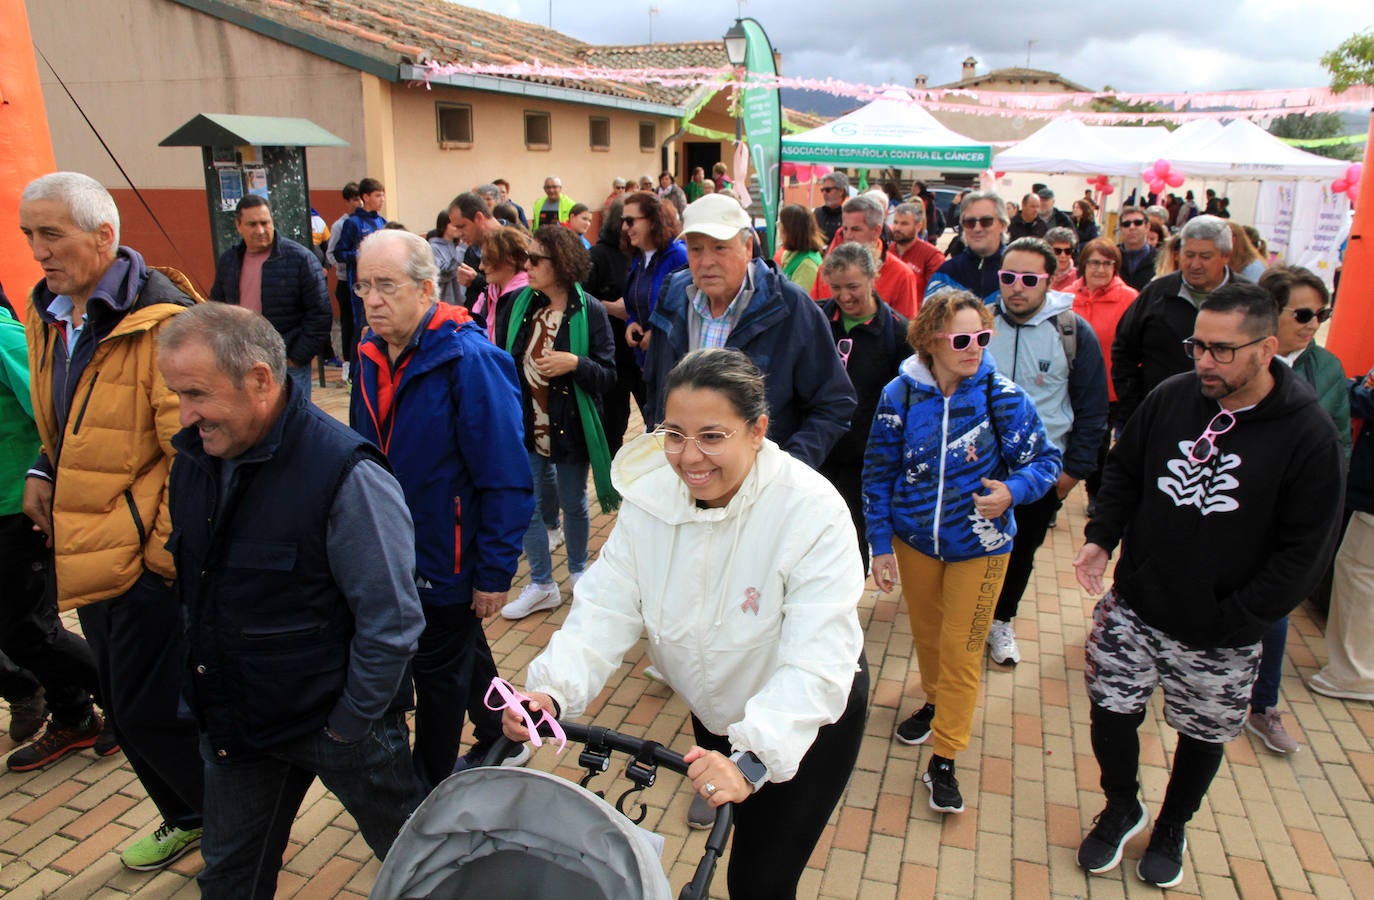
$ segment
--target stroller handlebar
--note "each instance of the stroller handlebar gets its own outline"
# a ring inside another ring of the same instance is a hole
[[[653,741],[630,736],[602,727],[560,722],[569,741],[586,745],[600,765],[596,768],[586,762],[588,754],[584,754],[582,763],[589,773],[583,784],[609,767],[609,750],[630,754],[634,759],[626,766],[626,776],[637,785],[621,797],[621,804],[632,793],[653,785],[655,767],[659,765],[686,777],[688,766],[683,756]],[[724,853],[733,824],[733,803],[726,803],[717,808],[715,821],[706,840],[706,848],[692,879],[679,893],[679,900],[702,900],[706,898],[720,856]],[[484,766],[499,766],[515,746],[515,742],[502,735],[495,743],[483,762]]]

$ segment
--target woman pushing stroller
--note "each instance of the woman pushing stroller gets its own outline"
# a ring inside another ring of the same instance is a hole
[[[869,679],[857,609],[865,578],[849,513],[841,497],[825,479],[766,439],[768,420],[762,374],[744,354],[733,350],[699,350],[685,357],[668,377],[663,422],[655,432],[630,441],[616,457],[612,479],[624,499],[617,523],[596,560],[579,582],[567,622],[530,666],[526,686],[532,711],[551,710],[555,716],[580,717],[642,633],[648,632],[650,659],[691,708],[696,745],[685,755],[693,788],[713,806],[737,803],[728,878],[731,897],[793,898],[804,867],[847,783],[863,736]],[[508,708],[502,723],[507,737],[518,742],[530,739],[523,717]]]

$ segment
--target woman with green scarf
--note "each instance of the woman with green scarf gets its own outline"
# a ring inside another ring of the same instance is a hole
[[[570,588],[575,586],[587,564],[590,523],[586,486],[589,466],[593,473],[602,512],[615,509],[619,499],[609,481],[610,458],[600,416],[601,398],[615,383],[616,373],[613,340],[606,312],[599,301],[583,293],[579,283],[590,273],[590,256],[573,231],[552,224],[535,230],[525,264],[530,286],[499,310],[495,332],[498,342],[514,357],[521,385],[526,447],[535,484],[540,484],[547,470],[553,468],[564,524]],[[530,585],[502,609],[503,618],[516,619],[559,606],[564,598],[554,578],[548,535],[538,501],[523,543],[530,568]]]

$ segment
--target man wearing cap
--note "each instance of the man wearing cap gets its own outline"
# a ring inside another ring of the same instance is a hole
[[[644,411],[645,426],[651,430],[661,420],[665,381],[671,368],[690,351],[705,347],[730,347],[746,353],[765,374],[770,418],[768,436],[788,452],[814,467],[819,465],[840,436],[847,431],[857,399],[836,351],[828,324],[813,300],[781,274],[770,261],[750,258],[754,236],[751,218],[733,197],[711,193],[686,207],[681,236],[688,249],[688,269],[669,276],[652,317],[653,334],[644,371],[648,396]]]

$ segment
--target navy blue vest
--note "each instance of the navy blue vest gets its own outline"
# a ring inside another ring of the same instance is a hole
[[[369,458],[387,468],[383,455],[354,432],[307,402],[289,383],[287,408],[260,443],[241,457],[221,504],[220,461],[206,454],[194,428],[185,429],[173,440],[178,452],[170,475],[169,500],[173,531],[168,546],[176,561],[179,591],[188,613],[189,679],[188,697],[218,757],[228,759],[248,751],[265,749],[322,729],[346,685],[353,616],[329,566],[326,537],[330,510],[341,483],[357,462]]]

